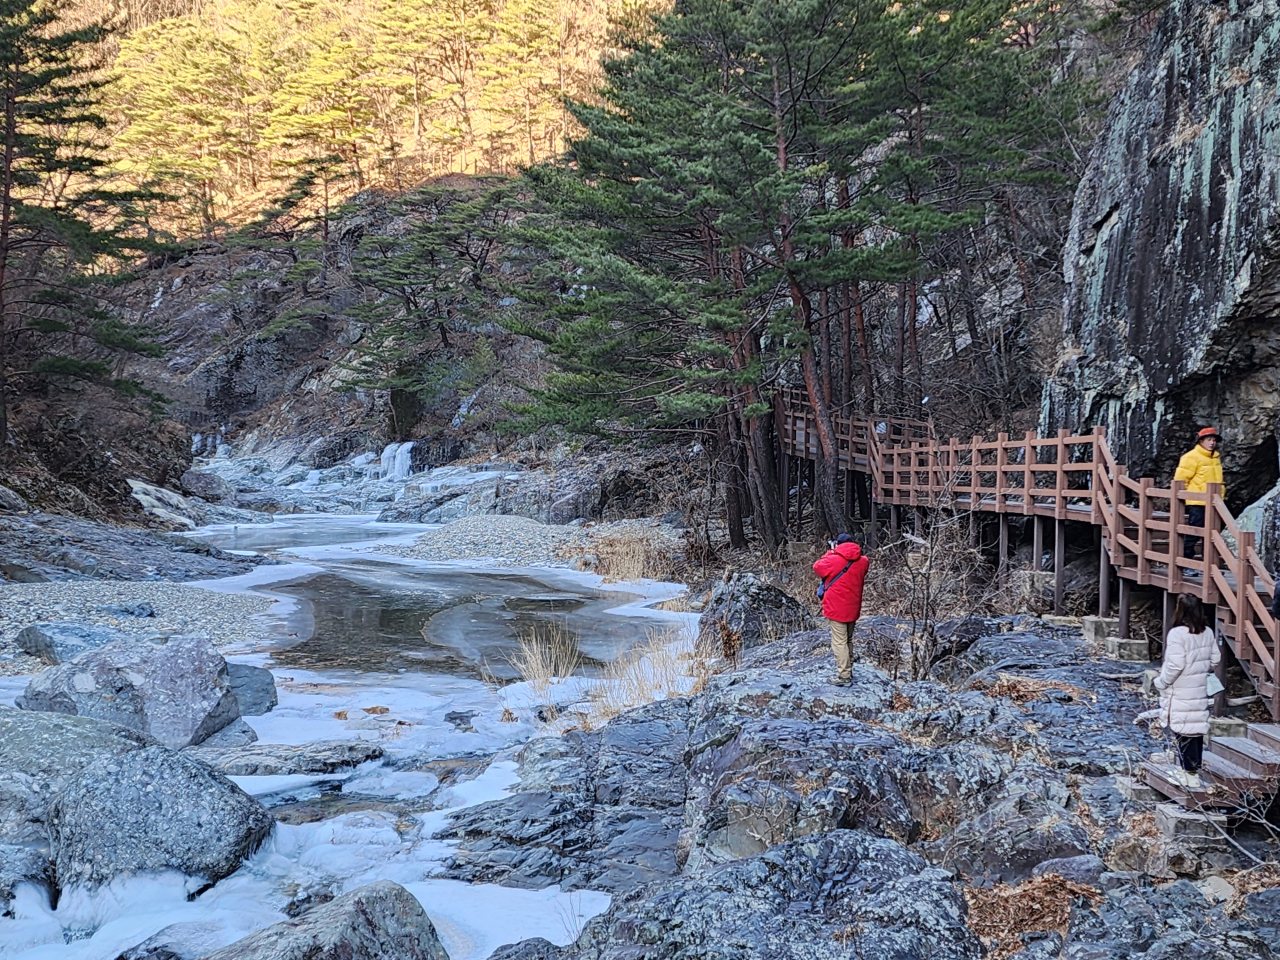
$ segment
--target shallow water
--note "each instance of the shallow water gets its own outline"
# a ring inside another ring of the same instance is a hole
[[[604,893],[518,890],[446,880],[438,876],[452,848],[432,835],[447,825],[447,811],[502,796],[516,781],[513,747],[543,731],[534,718],[538,703],[579,701],[589,681],[570,679],[540,691],[527,683],[494,684],[515,677],[509,661],[521,634],[576,644],[587,676],[623,654],[650,631],[685,627],[688,616],[647,609],[644,604],[678,594],[676,585],[648,585],[633,592],[607,588],[592,576],[553,570],[489,570],[482,564],[433,564],[386,557],[369,551],[374,542],[408,537],[427,528],[416,525],[371,524],[368,517],[288,517],[269,524],[196,531],[221,548],[269,552],[284,562],[237,578],[202,585],[222,592],[254,591],[277,599],[258,642],[241,645],[228,658],[270,667],[276,674],[280,704],[266,716],[246,718],[263,743],[299,744],[328,739],[373,739],[387,750],[385,759],[334,775],[234,778],[277,813],[274,835],[237,873],[190,900],[200,882],[174,874],[128,878],[96,891],[65,890],[55,911],[40,890],[26,886],[14,905],[16,919],[0,919],[0,957],[22,960],[109,960],[173,924],[197,956],[285,918],[285,905],[312,892],[339,894],[381,878],[401,883],[420,899],[454,960],[483,960],[499,945],[538,936],[563,944],[610,901]],[[11,702],[21,686],[0,683],[0,700]]]

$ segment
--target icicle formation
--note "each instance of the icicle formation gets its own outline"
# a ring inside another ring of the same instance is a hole
[[[392,443],[387,445],[382,452],[380,459],[382,478],[386,480],[404,480],[411,474],[411,452],[414,445],[413,441],[403,443]]]

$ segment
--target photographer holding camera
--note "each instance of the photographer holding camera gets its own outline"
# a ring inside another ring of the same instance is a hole
[[[831,643],[838,673],[829,682],[842,687],[851,684],[853,631],[861,611],[863,587],[870,563],[848,533],[842,533],[833,541],[829,542],[829,551],[813,565],[814,572],[822,581],[817,590],[817,596],[821,599],[823,615],[830,621]]]

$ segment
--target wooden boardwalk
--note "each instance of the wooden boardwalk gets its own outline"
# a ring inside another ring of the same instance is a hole
[[[1188,493],[1179,481],[1160,489],[1151,478],[1134,478],[1114,459],[1101,426],[1089,434],[1042,437],[1030,432],[1021,437],[937,439],[930,423],[882,418],[867,420],[835,415],[840,463],[852,492],[857,478],[868,492],[874,518],[877,505],[888,507],[890,525],[896,535],[902,509],[939,508],[959,512],[974,511],[999,515],[1001,566],[1007,562],[1009,517],[1032,517],[1035,564],[1041,566],[1045,521],[1054,522],[1055,611],[1062,612],[1067,522],[1096,527],[1100,552],[1099,615],[1110,615],[1112,570],[1118,579],[1120,636],[1128,637],[1131,585],[1153,586],[1164,591],[1164,618],[1167,631],[1176,594],[1192,593],[1215,608],[1218,628],[1275,718],[1280,719],[1280,685],[1275,668],[1280,628],[1269,609],[1275,583],[1257,552],[1254,533],[1241,530],[1213,484],[1207,493]],[[776,428],[781,441],[780,478],[784,492],[792,489],[791,471],[819,458],[817,423],[802,391],[784,391],[776,408]],[[1207,502],[1205,528],[1186,524],[1187,501]],[[1182,556],[1186,536],[1203,538],[1201,560]],[[873,544],[879,533],[873,520],[868,531]]]

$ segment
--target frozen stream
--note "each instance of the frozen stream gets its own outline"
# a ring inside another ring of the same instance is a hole
[[[462,883],[438,877],[451,844],[431,837],[446,826],[449,811],[498,797],[516,782],[514,756],[516,745],[542,732],[532,709],[545,700],[523,683],[503,683],[515,675],[508,662],[518,634],[567,636],[578,646],[589,674],[623,655],[654,628],[681,631],[689,615],[653,610],[648,605],[681,592],[676,584],[601,585],[597,577],[562,570],[494,569],[482,562],[426,563],[371,552],[374,541],[413,537],[425,527],[372,523],[370,517],[288,517],[265,525],[208,528],[199,533],[221,548],[272,553],[284,562],[240,577],[201,584],[216,591],[254,591],[276,599],[259,640],[225,651],[229,659],[267,666],[276,674],[280,704],[266,716],[246,718],[263,743],[299,744],[328,739],[373,739],[386,749],[386,759],[337,775],[234,778],[271,807],[278,821],[272,837],[237,873],[190,900],[201,881],[176,874],[131,878],[95,891],[66,890],[53,911],[41,891],[26,887],[14,902],[16,918],[0,920],[0,956],[10,960],[110,960],[157,933],[182,957],[194,957],[286,917],[286,910],[381,879],[399,881],[419,899],[435,924],[453,960],[482,960],[500,945],[536,936],[567,944],[588,918],[608,907],[609,896],[591,891],[525,890]],[[556,685],[549,696],[560,704],[579,699],[590,680],[584,677]],[[11,702],[26,681],[0,683],[0,701]]]

